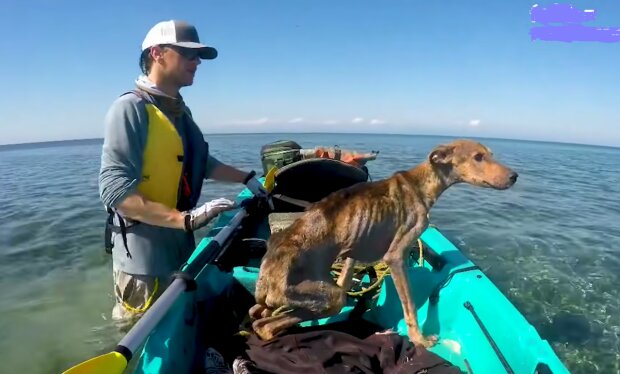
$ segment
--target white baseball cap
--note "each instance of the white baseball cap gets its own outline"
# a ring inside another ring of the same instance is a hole
[[[200,43],[199,37],[195,27],[183,21],[175,20],[163,21],[158,23],[149,30],[142,44],[142,51],[156,45],[168,44],[186,48],[200,49],[200,59],[215,59],[218,54],[216,49]]]

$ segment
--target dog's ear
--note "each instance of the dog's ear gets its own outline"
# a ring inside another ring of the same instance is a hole
[[[431,164],[447,164],[451,162],[454,149],[454,146],[448,145],[439,145],[431,152],[429,156],[429,160]]]

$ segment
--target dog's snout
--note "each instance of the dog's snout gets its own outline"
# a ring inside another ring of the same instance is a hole
[[[512,171],[511,172],[509,175],[509,178],[512,184],[513,182],[513,184],[517,181],[518,175],[516,172]]]

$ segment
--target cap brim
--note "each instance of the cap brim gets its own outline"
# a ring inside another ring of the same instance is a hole
[[[200,43],[192,42],[178,42],[176,43],[170,43],[172,44],[184,48],[199,49],[200,54],[199,55],[201,59],[214,59],[217,57],[218,53],[216,49],[205,45]]]

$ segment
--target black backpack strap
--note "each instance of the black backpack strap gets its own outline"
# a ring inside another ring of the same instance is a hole
[[[106,207],[108,213],[108,217],[106,223],[104,238],[105,245],[105,249],[106,253],[111,254],[114,246],[112,239],[112,232],[118,232],[120,231],[126,251],[127,258],[132,258],[131,254],[128,247],[126,233],[127,235],[127,227],[124,219],[120,214],[109,207]],[[114,218],[115,214],[118,218],[120,227],[114,226]],[[133,225],[140,224],[136,220]]]
[[[126,228],[125,223],[123,217],[119,214],[117,213],[119,220],[120,228],[123,241],[126,251],[126,253],[127,257],[132,258],[131,254],[128,248],[127,241],[126,232]]]
[[[105,244],[104,243],[105,250],[107,254],[112,254],[112,250],[114,246],[112,239],[112,231],[114,214],[112,210],[108,207],[105,208],[107,208],[108,216],[106,220],[104,236],[104,240]]]

